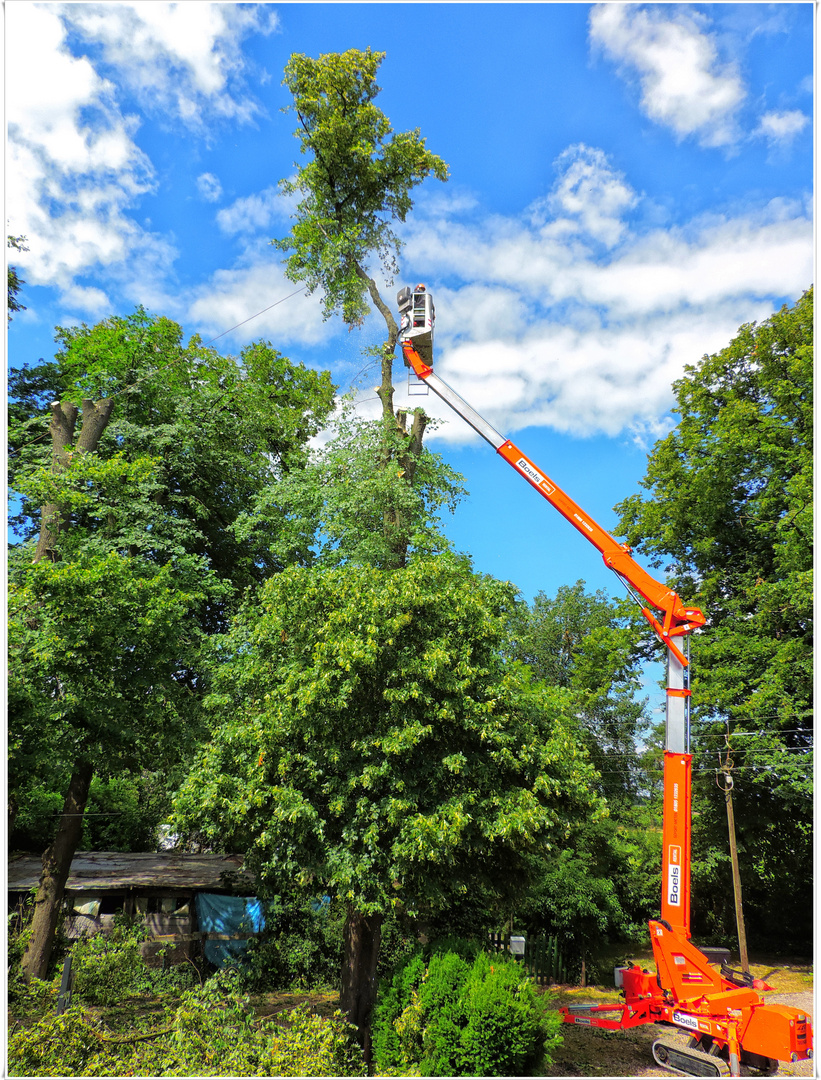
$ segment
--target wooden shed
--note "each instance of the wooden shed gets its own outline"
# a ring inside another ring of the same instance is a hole
[[[162,946],[174,946],[166,954],[167,962],[180,962],[193,955],[201,936],[197,929],[194,899],[198,892],[247,895],[253,890],[253,880],[243,871],[243,856],[166,851],[155,853],[80,852],[75,854],[66,885],[66,934],[73,940],[110,929],[118,913],[142,917],[152,938],[142,948],[149,963]],[[40,856],[19,855],[10,860],[8,867],[9,910],[21,908],[38,884],[43,861]]]

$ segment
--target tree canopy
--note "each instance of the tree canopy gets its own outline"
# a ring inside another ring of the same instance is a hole
[[[62,538],[62,544],[94,544],[142,554],[160,564],[182,551],[203,557],[218,577],[240,591],[280,567],[271,561],[269,545],[252,546],[248,539],[238,540],[232,527],[264,489],[307,461],[307,441],[318,432],[333,407],[333,388],[328,374],[291,363],[267,342],[259,341],[244,348],[236,360],[203,346],[196,336],[185,345],[180,325],[139,308],[133,315],[106,319],[96,325],[57,329],[58,352],[54,361],[11,373],[10,489],[22,495],[22,503],[11,524],[24,542],[39,530],[43,470],[50,468],[48,443],[42,438],[43,412],[49,401],[112,398],[114,407],[94,460],[120,463],[116,466],[73,461],[72,469],[107,469],[111,475],[140,460],[154,463],[127,498],[109,485],[109,498],[92,477],[75,476],[79,503],[73,511],[72,529]],[[208,611],[214,629],[224,616],[224,605],[217,603]]]
[[[646,626],[632,603],[612,601],[603,590],[588,594],[582,580],[571,586],[561,586],[552,598],[540,591],[530,606],[520,605],[516,615],[513,642],[513,654],[531,667],[536,676],[549,684],[567,689],[572,695],[582,737],[600,775],[600,791],[609,798],[633,804],[644,783],[637,748],[647,729],[646,700],[637,697],[641,687],[642,639],[646,637]]]
[[[369,565],[383,569],[401,567],[409,555],[433,555],[451,548],[440,527],[439,512],[445,508],[452,512],[464,492],[463,478],[452,470],[440,456],[421,446],[408,453],[408,437],[390,423],[359,420],[352,409],[344,407],[325,431],[331,436],[322,447],[314,451],[304,468],[292,470],[276,484],[264,488],[249,508],[238,516],[235,531],[238,538],[251,538],[254,549],[267,548],[271,562],[286,565],[293,563],[324,568],[346,564]]]
[[[296,178],[280,181],[283,194],[300,197],[289,236],[272,242],[287,253],[286,273],[293,281],[303,281],[311,291],[320,290],[325,318],[338,312],[350,328],[361,324],[369,312],[367,295],[385,321],[388,337],[377,352],[381,360],[381,384],[378,390],[384,419],[393,421],[393,361],[399,330],[391,308],[382,297],[370,261],[376,257],[388,284],[392,284],[401,245],[394,223],[404,221],[412,206],[411,191],[430,175],[446,181],[447,165],[427,149],[418,129],[395,134],[388,119],[373,101],[379,91],[375,76],[385,54],[351,49],[344,53],[325,54],[316,59],[294,53],[286,67],[284,83],[290,89],[299,123],[296,133],[306,162],[298,167]],[[421,448],[427,418],[421,410],[414,411],[408,460],[415,456],[414,447]],[[401,434],[405,432],[407,415],[400,412],[395,419]]]

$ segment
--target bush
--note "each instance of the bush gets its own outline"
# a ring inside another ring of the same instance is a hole
[[[380,981],[372,1028],[372,1041],[374,1060],[385,1068],[389,1065],[399,1064],[402,1059],[402,1047],[406,1041],[404,1029],[400,1032],[397,1024],[407,1008],[411,1005],[413,995],[424,977],[426,966],[420,949],[398,969],[391,980],[384,979]],[[414,1049],[412,1061],[419,1057]]]
[[[549,1053],[561,1043],[559,1014],[548,1012],[545,1002],[515,960],[495,957],[464,947],[435,950],[427,965],[420,953],[402,968],[381,991],[374,1019],[373,1047],[376,1065],[382,1073],[413,1073],[424,1076],[515,1076],[532,1075],[538,1063],[549,1063]]]
[[[140,923],[134,923],[126,917],[117,917],[112,931],[83,938],[71,947],[73,987],[73,999],[89,1005],[114,1006],[127,998],[139,995],[181,991],[199,983],[199,971],[191,964],[175,965],[164,971],[147,967],[141,952],[141,944],[150,938],[147,929]]]
[[[244,988],[256,991],[283,989],[318,989],[338,986],[342,957],[342,931],[344,916],[338,905],[293,896],[270,901],[265,906],[265,928],[259,936],[251,941],[248,951],[237,966]]]

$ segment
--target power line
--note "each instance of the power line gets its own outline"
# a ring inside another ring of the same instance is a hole
[[[307,291],[307,287],[304,286],[300,288],[276,301],[267,307],[232,327],[226,330],[204,343],[205,347],[223,336],[251,321],[267,311],[300,293]]]

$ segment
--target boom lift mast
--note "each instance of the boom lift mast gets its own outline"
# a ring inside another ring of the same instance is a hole
[[[675,592],[658,582],[633,560],[630,547],[615,540],[508,439],[500,434],[433,371],[434,306],[431,294],[421,284],[412,292],[407,286],[399,292],[400,340],[406,365],[481,436],[600,552],[606,565],[614,571],[633,596],[667,652],[666,731],[664,762],[663,834],[661,918],[648,922],[657,975],[635,965],[616,969],[616,986],[621,988],[624,1000],[611,1004],[564,1007],[562,1011],[564,1022],[618,1031],[651,1022],[672,1025],[691,1036],[687,1048],[658,1040],[652,1045],[656,1061],[676,1074],[703,1076],[740,1075],[741,1065],[772,1073],[780,1061],[812,1058],[812,1029],[804,1012],[792,1007],[765,1003],[757,990],[770,988],[729,967],[729,951],[697,948],[690,940],[691,764],[689,741],[689,634],[707,623],[700,609],[686,606]],[[711,965],[721,962],[720,973]]]

